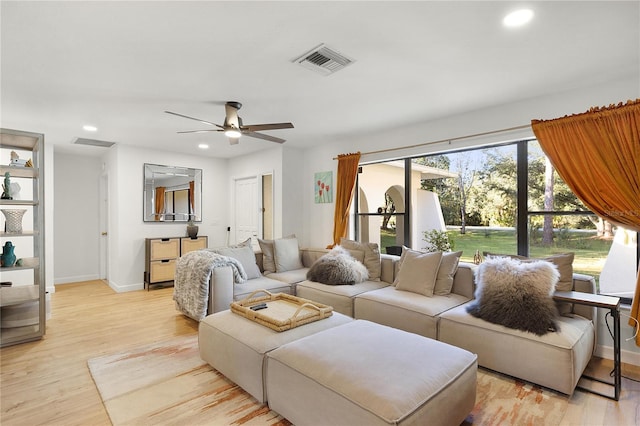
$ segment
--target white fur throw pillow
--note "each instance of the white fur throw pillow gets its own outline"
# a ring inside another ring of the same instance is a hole
[[[313,281],[331,285],[340,285],[347,284],[351,285],[365,281],[368,277],[368,271],[364,264],[353,258],[349,252],[344,248],[338,245],[334,247],[331,251],[319,258],[311,267],[307,273],[307,279]]]
[[[480,265],[476,273],[476,287],[475,299],[467,308],[467,312],[477,317],[496,324],[541,335],[551,331],[557,331],[557,325],[555,319],[558,314],[552,295],[559,278],[559,273],[556,266],[546,261],[525,262],[507,257],[489,258]]]

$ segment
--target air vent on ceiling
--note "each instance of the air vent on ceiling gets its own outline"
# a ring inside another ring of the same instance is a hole
[[[311,50],[294,60],[294,62],[304,67],[320,73],[324,75],[328,75],[340,70],[354,62],[355,61],[321,43],[320,45]]]
[[[116,144],[114,143],[116,142],[105,141],[93,139],[81,138],[75,138],[75,140],[71,143],[81,145],[86,145],[100,147],[108,148]]]

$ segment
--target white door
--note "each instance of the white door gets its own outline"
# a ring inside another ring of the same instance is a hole
[[[108,252],[109,248],[108,221],[108,173],[103,173],[100,178],[99,194],[100,202],[99,220],[101,233],[100,240],[100,265],[99,278],[108,281]]]
[[[254,177],[235,179],[235,244],[250,238],[252,239],[252,244],[257,248],[257,238],[259,235],[259,228],[261,212],[258,183],[258,178]]]

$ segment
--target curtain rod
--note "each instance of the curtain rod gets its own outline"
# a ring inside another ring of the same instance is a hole
[[[528,124],[497,130],[484,132],[452,138],[448,138],[435,141],[426,142],[402,147],[391,148],[373,151],[366,152],[362,152],[361,156],[376,154],[381,153],[397,151],[431,145],[440,143],[447,142],[451,143],[453,141],[462,140],[476,137],[507,132],[517,130],[519,130],[532,127]],[[339,158],[334,156],[333,160],[337,160]]]

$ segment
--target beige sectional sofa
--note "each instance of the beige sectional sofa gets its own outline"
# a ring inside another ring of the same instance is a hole
[[[494,324],[475,317],[466,312],[466,307],[474,298],[475,287],[474,272],[477,265],[461,262],[453,278],[453,285],[449,294],[428,296],[398,289],[392,285],[398,273],[399,256],[379,254],[380,278],[352,285],[328,285],[306,280],[306,273],[313,263],[326,253],[328,249],[300,249],[300,268],[278,272],[264,272],[264,254],[259,252],[254,255],[262,274],[242,284],[234,284],[231,268],[218,268],[213,271],[210,281],[209,314],[228,309],[231,301],[243,299],[260,288],[273,292],[284,292],[333,306],[335,311],[354,318],[366,320],[442,341],[467,350],[478,355],[478,365],[568,394],[572,393],[595,348],[595,308],[575,305],[570,316],[559,318],[559,331],[540,336]],[[573,291],[595,293],[595,280],[590,276],[574,274]]]

